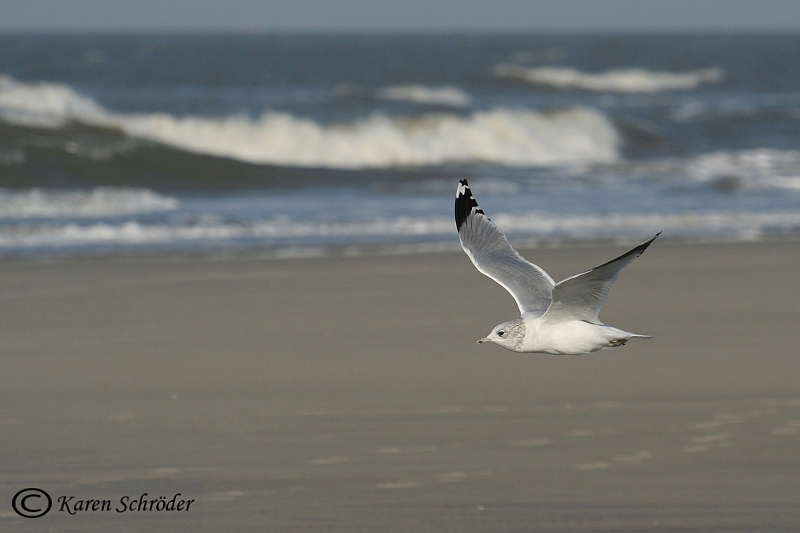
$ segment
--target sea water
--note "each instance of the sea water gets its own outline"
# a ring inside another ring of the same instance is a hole
[[[255,253],[273,256],[438,250],[458,248],[452,212],[457,180],[466,177],[484,210],[518,246],[592,240],[640,241],[659,231],[674,239],[733,240],[770,238],[800,233],[800,68],[800,34],[525,35],[521,34],[308,35],[288,34],[157,34],[59,35],[9,34],[0,36],[0,256],[64,256],[88,254]]]

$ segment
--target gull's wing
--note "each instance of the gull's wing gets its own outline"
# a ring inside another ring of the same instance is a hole
[[[485,214],[475,200],[466,180],[460,180],[455,201],[455,221],[462,247],[479,271],[497,282],[510,292],[522,313],[529,311],[545,311],[549,305],[554,281],[544,270],[521,257],[498,228]]]
[[[564,280],[555,285],[552,292],[552,301],[543,318],[558,321],[569,319],[582,320],[596,324],[601,324],[598,315],[612,285],[618,277],[621,270],[641,255],[658,236],[661,231],[652,238],[622,255],[604,264],[587,271]]]

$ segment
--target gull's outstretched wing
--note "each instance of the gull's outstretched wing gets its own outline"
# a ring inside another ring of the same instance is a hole
[[[598,317],[599,313],[612,285],[618,277],[621,270],[641,255],[658,236],[660,232],[652,238],[622,255],[610,261],[583,273],[568,278],[555,285],[552,292],[552,301],[543,318],[558,321],[570,319],[586,321],[595,324],[602,324]]]
[[[521,257],[498,228],[485,214],[475,200],[466,180],[460,180],[455,201],[455,221],[462,247],[479,271],[497,282],[510,292],[522,313],[529,311],[537,311],[544,312],[550,304],[551,292],[554,286],[554,281],[544,270]]]

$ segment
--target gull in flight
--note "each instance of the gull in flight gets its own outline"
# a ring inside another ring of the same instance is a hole
[[[492,342],[515,352],[535,352],[559,355],[577,355],[623,345],[631,338],[651,338],[650,336],[631,333],[605,325],[599,320],[598,315],[611,287],[622,269],[641,255],[660,233],[624,254],[604,264],[556,283],[544,270],[524,259],[510,244],[505,236],[477,204],[466,180],[460,180],[455,201],[455,221],[462,247],[479,271],[500,284],[513,296],[522,314],[519,318],[498,325],[477,343]]]

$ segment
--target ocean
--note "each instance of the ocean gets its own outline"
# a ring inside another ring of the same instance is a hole
[[[483,209],[519,247],[590,241],[639,242],[662,230],[664,238],[683,240],[756,240],[798,235],[800,225],[800,34],[644,34],[634,35],[486,34],[332,35],[296,34],[154,34],[0,34],[0,257],[68,257],[90,255],[202,254],[221,257],[244,253],[275,257],[417,252],[458,249],[452,207],[458,179],[467,178]]]

